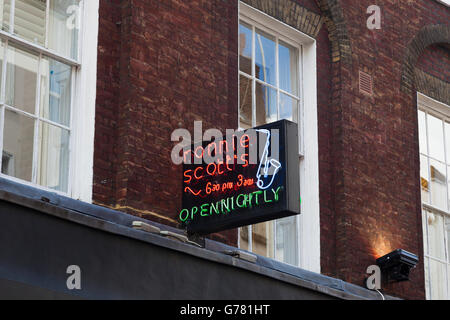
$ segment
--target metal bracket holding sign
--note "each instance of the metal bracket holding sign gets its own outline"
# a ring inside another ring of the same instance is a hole
[[[211,141],[200,144],[194,145],[186,152],[188,159],[183,165],[183,195],[182,200],[183,208],[179,215],[180,222],[190,234],[204,235],[225,230],[299,214],[300,210],[300,190],[298,152],[298,125],[287,120],[283,120],[244,131],[237,132],[230,136],[223,137],[223,141]],[[196,161],[195,157],[203,158],[207,153],[209,157],[215,157],[221,160],[208,163]]]

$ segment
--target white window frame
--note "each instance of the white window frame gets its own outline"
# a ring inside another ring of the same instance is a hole
[[[439,208],[430,203],[426,203],[421,200],[422,208],[422,219],[424,219],[422,226],[424,226],[423,237],[424,258],[427,260],[432,260],[439,263],[445,264],[446,268],[446,273],[445,275],[447,291],[447,299],[450,299],[450,279],[448,279],[450,272],[450,260],[447,235],[445,228],[446,222],[450,220],[450,211],[448,211],[450,207],[450,202],[447,206],[447,211]],[[443,217],[444,235],[444,240],[445,260],[433,256],[426,252],[429,250],[428,225],[428,212]],[[429,97],[417,91],[417,98],[418,110],[434,116],[443,121],[450,123],[450,106]],[[432,278],[430,272],[431,267],[428,267],[428,273],[424,267],[425,277],[425,286],[427,299],[434,299],[434,298],[430,289]],[[450,159],[447,159],[446,144],[446,136],[444,131],[444,149],[446,173],[447,182],[450,173],[447,166],[450,165]],[[429,154],[428,131],[427,128],[426,133],[427,144],[428,148],[426,157],[430,158]],[[427,165],[428,173],[428,179],[431,180],[431,170],[429,164]],[[449,192],[447,183],[447,202],[449,201],[448,196]],[[432,193],[431,181],[428,184]],[[424,124],[428,127],[428,121]],[[424,261],[424,265],[428,262]]]
[[[38,56],[46,56],[72,66],[72,98],[70,132],[68,192],[66,193],[58,191],[26,181],[0,173],[0,177],[70,197],[87,202],[92,202],[94,141],[95,111],[97,73],[97,44],[99,13],[99,0],[81,0],[80,5],[80,11],[82,22],[79,37],[78,60],[62,56],[52,50],[23,39],[11,33],[0,30],[0,40],[7,42],[12,42],[32,51]],[[0,119],[0,150],[3,150],[3,136],[5,107],[0,107],[2,115]],[[47,7],[46,17],[48,22],[49,11]],[[34,119],[39,117],[27,115]],[[12,1],[10,6],[14,6],[14,0]],[[4,60],[5,65],[7,59],[6,54]],[[2,74],[6,75],[6,68]],[[56,125],[60,128],[65,126]]]
[[[448,7],[450,7],[450,0],[435,0],[438,2]]]
[[[299,65],[300,71],[300,104],[298,110],[298,119],[300,143],[300,152],[299,156],[300,162],[300,192],[302,199],[301,214],[297,216],[297,231],[299,266],[304,269],[319,273],[321,269],[320,262],[320,216],[319,183],[318,130],[317,105],[317,78],[316,55],[316,43],[315,39],[260,11],[240,1],[239,8],[239,19],[271,34],[278,34],[282,40],[301,49],[299,53],[300,61]],[[251,246],[251,229],[249,235],[249,246]]]

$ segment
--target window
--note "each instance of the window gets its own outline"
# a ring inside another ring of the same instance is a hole
[[[80,85],[81,79],[92,78],[92,71],[90,76],[81,72],[81,57],[89,53],[96,64],[96,52],[92,51],[89,42],[85,43],[82,51],[81,41],[82,37],[81,29],[82,23],[88,15],[83,13],[84,1],[80,0],[0,0],[0,149],[2,153],[1,164],[1,175],[23,183],[28,183],[66,194],[72,194],[73,186],[70,182],[75,154],[73,151],[80,150],[75,142],[76,133],[74,129],[77,125],[78,113],[88,107],[94,109],[92,103],[85,107],[79,106],[80,94],[93,95],[84,92]],[[98,1],[89,1],[88,7],[98,10]],[[92,18],[88,25],[92,27]],[[93,125],[87,131],[93,131]],[[95,23],[93,30],[96,36]],[[89,112],[86,119],[89,123]],[[92,143],[85,141],[88,146]]]
[[[418,96],[419,108],[418,113],[419,131],[421,195],[423,207],[422,222],[423,222],[425,267],[426,291],[428,299],[450,299],[450,181],[449,177],[450,171],[450,107],[420,94]]]
[[[299,266],[320,273],[320,238],[318,184],[317,124],[315,40],[241,2],[240,7],[239,42],[239,128],[245,129],[284,119],[299,123],[299,130],[301,155],[299,157],[302,203],[302,212],[309,211],[309,216],[299,215],[246,227],[239,229],[239,244],[240,248],[293,265]],[[307,187],[304,183],[308,178],[315,181]],[[303,92],[307,92],[308,96],[303,98]],[[306,144],[306,137],[312,138]],[[310,231],[304,227],[309,224]]]
[[[450,0],[436,0],[439,2],[447,6],[450,6]]]
[[[240,56],[239,62],[240,68],[240,126],[244,129],[250,128],[282,119],[286,119],[297,122],[298,118],[299,95],[300,91],[299,81],[300,75],[299,71],[300,47],[291,45],[284,41],[275,33],[269,34],[256,27],[241,21],[239,28]]]

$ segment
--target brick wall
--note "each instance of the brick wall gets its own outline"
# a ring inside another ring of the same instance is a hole
[[[374,264],[376,258],[400,247],[419,255],[421,263],[411,274],[411,281],[384,286],[389,293],[406,298],[424,298],[423,252],[420,210],[419,165],[417,137],[417,118],[415,92],[406,93],[401,90],[403,66],[409,44],[419,31],[428,24],[449,23],[449,10],[434,1],[378,1],[366,0],[358,1],[342,0],[340,2],[351,47],[351,61],[343,61],[339,69],[340,81],[332,84],[340,86],[340,102],[334,112],[332,128],[334,139],[331,145],[335,166],[333,170],[334,188],[334,220],[321,213],[322,231],[326,228],[336,228],[335,251],[327,243],[328,239],[322,238],[322,260],[323,272],[357,284],[362,284],[367,265]],[[382,29],[371,31],[366,28],[366,8],[373,4],[380,5],[382,12]],[[373,76],[374,96],[368,96],[359,92],[358,83],[360,69]],[[336,256],[335,267],[327,261],[329,254]],[[438,61],[443,56],[436,53]]]
[[[420,57],[417,64],[417,68],[427,73],[448,83],[450,83],[450,52],[449,48],[439,44],[435,44],[428,47],[425,51]]]
[[[172,131],[178,128],[192,129],[195,120],[202,120],[205,128],[237,128],[237,3],[232,1],[181,1],[177,0],[157,1],[118,1],[100,0],[99,70],[94,175],[94,202],[156,221],[176,226],[178,213],[181,206],[181,168],[173,165],[170,156],[173,144],[170,140]],[[236,231],[231,231],[221,236],[221,240],[236,244]]]
[[[121,35],[120,29],[121,17],[121,0],[108,0],[106,1],[100,1],[99,16],[98,57],[97,80],[97,89],[95,131],[94,166],[94,178],[93,197],[95,202],[110,206],[115,204],[115,186],[114,181],[116,157],[117,153],[116,142],[117,115],[119,104],[118,105],[121,90],[120,77]]]
[[[415,92],[402,89],[402,85],[415,82],[408,70],[408,55],[413,40],[426,25],[444,24],[450,22],[448,9],[432,0],[402,1],[296,0],[301,9],[286,10],[295,7],[290,0],[244,0],[315,37],[317,41],[320,195],[321,219],[321,272],[362,286],[366,267],[374,263],[376,258],[398,247],[416,253],[423,262],[420,212],[419,167]],[[171,148],[170,135],[175,128],[192,128],[195,120],[202,120],[205,128],[235,128],[237,124],[237,1],[212,0],[168,1],[140,0],[100,0],[100,19],[97,109],[94,166],[94,202],[163,223],[176,225],[181,202],[181,168],[172,165],[170,159]],[[419,56],[417,67],[448,82],[448,47],[433,45]],[[411,281],[387,286],[389,293],[406,298],[424,298],[423,263],[411,273]],[[382,29],[371,31],[366,28],[366,7],[376,3],[382,8]],[[365,71],[373,77],[374,93],[371,97],[358,92],[359,70]],[[219,240],[236,246],[237,236],[236,229],[213,236]],[[318,22],[308,27],[305,21]]]

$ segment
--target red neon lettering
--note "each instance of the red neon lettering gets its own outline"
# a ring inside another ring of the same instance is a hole
[[[192,176],[188,175],[191,171],[192,173],[192,170],[188,170],[184,172],[184,176],[187,178],[188,178],[188,180],[184,180],[184,184],[185,183],[189,184],[191,182],[192,178]]]
[[[195,150],[194,154],[198,159],[202,159],[203,157],[204,150],[202,146],[198,146]],[[197,152],[200,148],[201,150],[201,155],[199,156]]]
[[[220,142],[220,146],[219,148],[220,154],[223,154],[225,150],[226,154],[228,151],[228,145],[227,141],[223,140],[221,141]],[[225,145],[225,149],[224,151],[224,147]]]
[[[191,189],[191,188],[187,187],[185,189],[186,194],[188,191],[190,192],[194,195],[196,196],[200,195],[201,191],[201,190],[196,193]]]
[[[228,154],[226,157],[226,167],[228,171],[232,171],[233,169],[229,167],[229,166],[230,160],[233,165],[234,163],[234,162],[230,156]]]
[[[184,155],[183,160],[184,158],[184,163],[191,163],[192,161],[192,150],[188,150],[184,152]],[[187,161],[187,156],[190,152],[191,154],[191,155],[189,159],[189,161]]]
[[[240,139],[240,144],[243,148],[247,148],[249,147],[250,137],[246,134],[244,134]]]
[[[194,173],[194,177],[198,180],[202,179],[204,177],[203,175],[199,177],[198,175],[197,177],[197,171],[201,169],[202,171],[203,169],[203,167],[199,167],[195,169]]]
[[[241,175],[238,176],[239,180],[237,184],[238,187],[242,186],[244,181],[244,177]]]
[[[212,163],[208,165],[206,170],[209,176],[210,174],[211,176],[214,175],[217,169],[217,168],[215,163]],[[212,173],[211,173],[209,169],[211,167],[209,166],[213,166],[214,169]]]
[[[226,171],[222,170],[224,171],[220,171],[220,165],[224,165],[223,161],[218,161],[217,170],[218,174],[220,175],[224,173]]]
[[[241,156],[241,160],[245,162],[245,164],[241,166],[246,167],[249,165],[249,161],[245,158],[249,156],[248,154],[244,154],[242,155]]]
[[[215,151],[215,154],[217,154],[216,149],[217,147],[215,142],[211,143],[207,146],[208,155],[211,157],[212,155],[212,151],[211,150],[213,146],[213,150]]]

